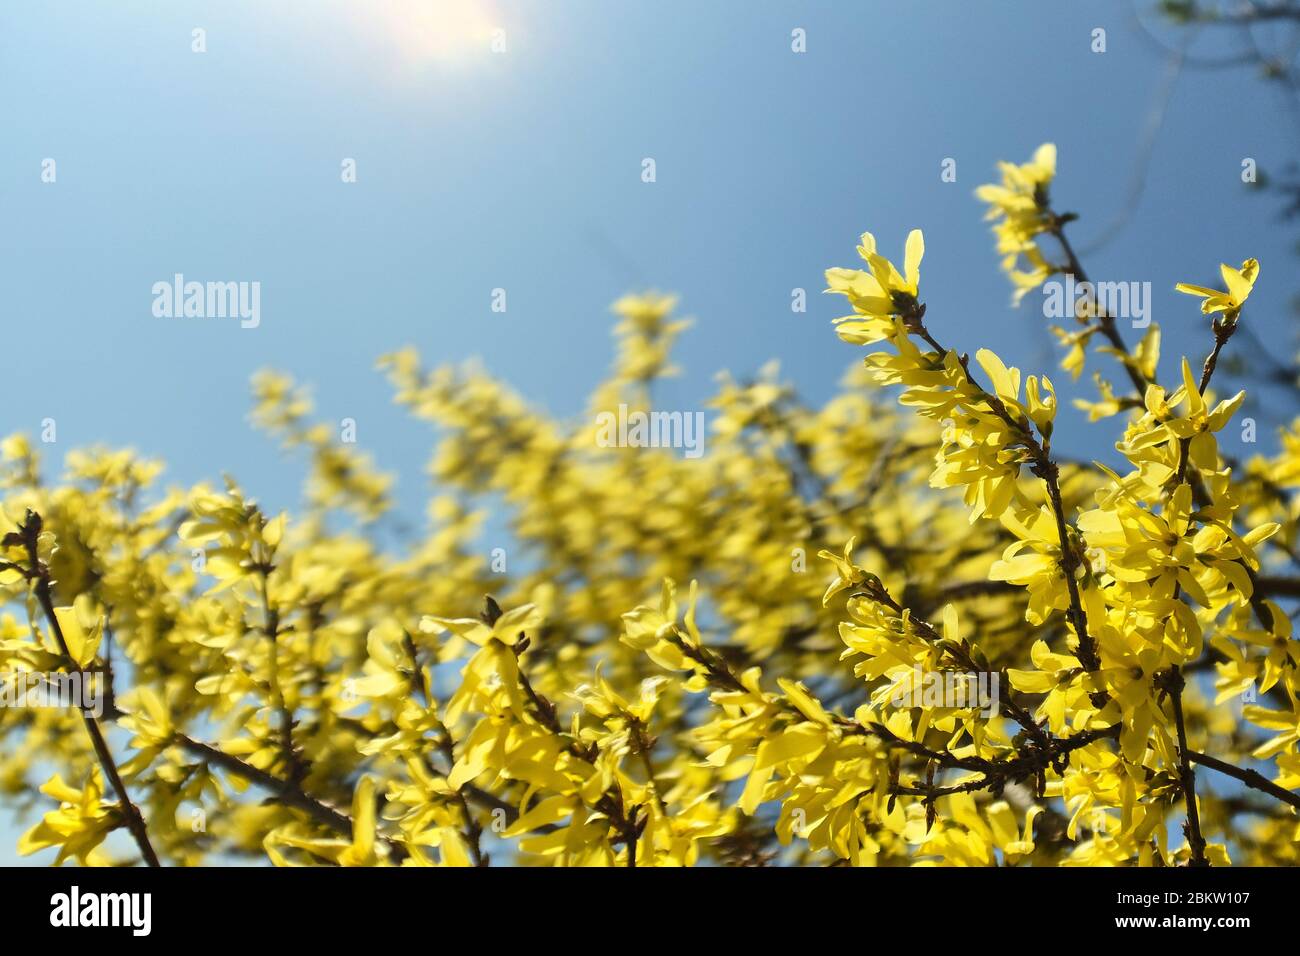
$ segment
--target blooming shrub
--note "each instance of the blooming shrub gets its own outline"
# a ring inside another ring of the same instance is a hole
[[[438,430],[426,529],[383,546],[391,479],[314,417],[310,396],[287,376],[266,372],[254,379],[254,422],[310,461],[303,513],[270,515],[236,483],[165,488],[159,463],[104,448],[70,453],[59,482],[47,483],[36,450],[20,435],[3,442],[0,663],[6,675],[84,671],[104,682],[101,713],[24,706],[0,709],[0,792],[40,814],[18,847],[88,864],[269,859],[279,865],[837,865],[1207,865],[1296,863],[1300,777],[1299,647],[1292,634],[1300,438],[1292,424],[1277,455],[1240,462],[1220,447],[1244,396],[1215,396],[1213,376],[1260,272],[1255,260],[1221,270],[1225,289],[1178,286],[1202,300],[1208,358],[1158,383],[1159,327],[1130,347],[1113,315],[1085,296],[1062,340],[1065,371],[1077,378],[1094,352],[1119,365],[1123,389],[1098,377],[1099,400],[1082,403],[1095,427],[1113,427],[1124,468],[1063,461],[1052,450],[1058,391],[1047,375],[1024,375],[984,348],[971,357],[937,340],[925,323],[921,232],[907,236],[901,271],[863,234],[860,269],[829,269],[826,283],[852,310],[834,325],[841,340],[871,350],[827,404],[809,407],[770,365],[751,381],[720,380],[709,452],[698,458],[595,442],[591,418],[620,404],[647,409],[684,323],[670,297],[648,294],[619,301],[615,366],[580,423],[550,419],[475,366],[427,370],[410,349],[381,360],[400,404]],[[1049,198],[1056,150],[1048,145],[980,191],[1017,299],[1059,273],[1087,280]],[[512,535],[507,574],[480,544],[485,509],[500,508]],[[928,694],[932,675],[979,679],[992,701]]]

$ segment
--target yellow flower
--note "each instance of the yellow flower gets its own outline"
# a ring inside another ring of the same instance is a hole
[[[1004,581],[1026,587],[1030,596],[1025,618],[1032,624],[1042,624],[1053,610],[1063,610],[1069,606],[1069,596],[1065,580],[1060,569],[1060,543],[1054,512],[1046,506],[1042,506],[1023,521],[1010,514],[1002,515],[1002,523],[1017,539],[1004,550],[1002,558],[991,565],[987,575],[991,581]]]
[[[1047,191],[1056,171],[1057,150],[1054,144],[1046,143],[1038,148],[1029,162],[1019,165],[1003,161],[997,164],[1003,178],[1000,184],[980,185],[975,192],[977,198],[990,205],[985,218],[996,222],[994,229],[998,239],[998,252],[1011,257],[1003,268],[1010,268],[1018,254],[1027,250],[1034,236],[1049,228],[1050,223],[1047,217]]]
[[[1056,267],[1046,260],[1037,246],[1032,243],[1021,253],[1028,264],[1028,269],[1016,268],[1018,260],[1013,257],[1006,271],[1015,288],[1012,300],[1013,304],[1018,306],[1026,295],[1039,287],[1056,271]]]
[[[919,266],[924,254],[924,238],[919,228],[909,232],[905,248],[904,270],[901,274],[891,262],[877,252],[875,237],[870,233],[863,233],[858,251],[861,257],[870,267],[870,272],[835,267],[826,271],[828,287],[825,291],[846,296],[854,309],[854,314],[836,319],[837,333],[844,340],[854,344],[866,344],[892,337],[895,330],[894,317],[915,315],[918,309]]]
[[[84,595],[78,597],[73,607],[55,607],[55,614],[72,660],[79,667],[88,668],[95,660],[102,637],[101,620],[89,599]]]
[[[46,813],[41,821],[24,834],[18,844],[18,852],[24,856],[52,846],[60,847],[55,863],[60,864],[69,857],[74,857],[83,865],[93,865],[105,862],[97,849],[111,831],[122,823],[120,810],[114,801],[104,799],[99,772],[95,770],[88,779],[84,788],[80,790],[65,783],[58,773],[40,788],[41,792],[59,801],[59,809]]]
[[[828,586],[823,595],[822,602],[823,606],[827,606],[833,596],[842,591],[860,587],[869,582],[879,582],[878,578],[853,564],[853,552],[856,542],[856,537],[851,537],[847,542],[841,556],[826,550],[820,550],[818,556],[833,563],[836,570],[836,577]]]
[[[453,725],[469,709],[500,694],[504,695],[512,712],[522,719],[525,706],[514,646],[527,631],[535,631],[543,622],[542,612],[534,605],[526,604],[501,614],[491,625],[475,619],[447,619],[428,615],[422,619],[421,630],[427,633],[438,633],[448,630],[481,648],[465,665],[460,686],[447,703],[445,721]]]
[[[286,847],[305,851],[311,856],[344,867],[372,866],[385,865],[387,860],[379,851],[376,835],[376,783],[371,776],[363,776],[355,787],[351,816],[352,834],[351,839],[318,837],[301,825],[291,824],[269,833],[265,841],[265,849],[276,866],[294,865],[295,861],[282,851]]]
[[[1089,708],[1088,691],[1078,661],[1073,655],[1053,653],[1044,641],[1036,640],[1031,650],[1032,670],[1009,668],[1007,672],[1009,680],[1015,689],[1026,693],[1046,695],[1036,714],[1048,719],[1050,729],[1055,733],[1061,733],[1067,725],[1067,715]]]
[[[1178,292],[1203,297],[1202,312],[1206,314],[1224,311],[1226,319],[1233,320],[1250,294],[1259,275],[1259,263],[1255,258],[1251,258],[1244,261],[1238,270],[1226,264],[1221,264],[1221,274],[1227,287],[1226,292],[1186,283],[1178,283],[1175,288]]]

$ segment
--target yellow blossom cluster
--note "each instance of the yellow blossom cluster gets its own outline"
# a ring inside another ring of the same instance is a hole
[[[1086,406],[1094,423],[1115,420],[1118,467],[1064,461],[1053,448],[1059,394],[1047,374],[1024,374],[984,347],[970,355],[940,342],[927,323],[920,273],[925,241],[918,230],[906,237],[901,271],[866,232],[857,249],[865,267],[827,270],[828,290],[849,302],[835,332],[869,352],[825,405],[807,404],[772,363],[750,379],[719,378],[706,456],[597,443],[591,418],[620,405],[649,409],[686,324],[671,297],[647,293],[618,301],[614,368],[575,422],[546,416],[477,365],[427,368],[412,348],[381,358],[398,404],[435,429],[431,497],[422,527],[388,540],[392,475],[316,419],[310,395],[284,374],[255,378],[253,422],[309,459],[303,510],[272,515],[234,479],[188,487],[164,484],[161,464],[100,447],[71,453],[55,477],[21,434],[0,443],[0,676],[86,674],[104,689],[97,708],[0,707],[0,797],[33,813],[18,849],[56,862],[193,864],[234,860],[327,866],[1052,865],[1295,864],[1300,843],[1300,646],[1293,637],[1300,496],[1300,419],[1282,432],[1276,453],[1241,462],[1222,443],[1243,396],[1213,394],[1215,366],[1242,321],[1259,263],[1222,268],[1225,290],[1183,285],[1211,316],[1203,365],[1181,359],[1175,383],[1158,383],[1159,331],[1130,350],[1110,315],[1084,309],[1062,365],[1076,375],[1096,334],[1127,380]],[[1063,269],[1082,274],[1048,194],[1057,154],[1049,144],[984,188],[1003,263],[1020,296]],[[493,509],[510,535],[502,548],[483,538]],[[1037,242],[1057,238],[1069,262],[1053,266]]]

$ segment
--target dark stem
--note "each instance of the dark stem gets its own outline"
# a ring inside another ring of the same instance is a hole
[[[1068,616],[1077,636],[1075,655],[1087,672],[1094,673],[1101,667],[1095,643],[1088,630],[1087,619],[1075,575],[1080,566],[1079,557],[1070,541],[1059,482],[1059,469],[1045,445],[1036,438],[1029,424],[1012,415],[998,396],[983,388],[970,372],[967,361],[963,359],[958,362],[969,385],[978,391],[992,412],[1008,425],[1029,454],[1033,463],[1032,471],[1046,483],[1049,501],[1055,517],[1061,553],[1059,562],[1065,580],[1070,601]],[[908,328],[943,356],[949,351],[936,341],[923,324],[919,314],[909,319]],[[1099,707],[1104,706],[1106,696],[1103,690],[1093,694],[1094,703]]]
[[[353,834],[352,821],[350,817],[308,794],[295,784],[252,766],[236,756],[178,732],[173,738],[176,744],[192,754],[245,780],[269,791],[286,806],[301,810],[318,823],[351,839]]]
[[[1256,771],[1241,768],[1212,756],[1189,750],[1185,753],[1189,760],[1234,778],[1251,788],[1269,795],[1295,808],[1300,810],[1300,794],[1283,788]]]
[[[466,822],[466,829],[463,835],[470,849],[471,857],[476,867],[486,866],[488,861],[481,848],[482,827],[470,808],[462,786],[456,790],[457,803]],[[413,690],[424,699],[427,708],[432,702],[431,693],[419,661],[417,649],[409,632],[403,635],[403,647],[409,658],[412,666],[411,682]],[[448,728],[440,721],[441,737],[437,745],[448,765],[448,775],[455,766],[454,741]]]
[[[1174,713],[1178,743],[1180,777],[1186,811],[1186,832],[1191,854],[1190,865],[1200,867],[1209,865],[1205,852],[1205,842],[1201,829],[1196,791],[1195,773],[1191,765],[1182,701],[1182,694],[1185,684],[1179,665],[1174,665],[1163,683],[1170,696]],[[1204,396],[1216,368],[1219,355],[1236,328],[1236,315],[1229,320],[1215,320],[1213,326],[1215,341],[1212,351],[1205,360],[1197,394]],[[1176,486],[1184,484],[1189,461],[1190,439],[1180,439]],[[1174,599],[1178,598],[1182,588],[1175,586]]]
[[[80,712],[98,760],[118,799],[120,811],[147,865],[157,868],[161,865],[149,839],[144,820],[138,808],[132,801],[96,718],[85,710]],[[77,664],[71,653],[55,612],[51,591],[51,582],[48,569],[38,558],[38,539],[43,523],[39,514],[29,510],[19,531],[23,538],[30,564],[29,577],[33,577],[36,596],[62,653],[72,667]]]
[[[1139,400],[1143,399],[1149,382],[1145,377],[1131,362],[1132,356],[1122,336],[1116,326],[1114,317],[1099,310],[1099,329],[1115,349],[1123,356],[1121,363],[1134,387]],[[1062,218],[1047,210],[1057,224],[1048,232],[1056,238],[1067,258],[1068,271],[1081,283],[1088,283],[1089,279],[1065,233]]]
[[[1179,669],[1176,665],[1171,671],[1170,682],[1170,695],[1175,718],[1180,763],[1179,768],[1181,783],[1185,801],[1187,822],[1185,827],[1191,853],[1190,866],[1203,867],[1210,865],[1205,853],[1206,845],[1201,829],[1196,791],[1195,773],[1191,766],[1182,702],[1183,679]]]

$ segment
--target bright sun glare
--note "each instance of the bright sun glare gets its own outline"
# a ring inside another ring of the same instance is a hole
[[[503,27],[491,0],[384,0],[367,8],[384,27],[389,39],[401,50],[405,58],[415,63],[446,65],[465,64],[488,54],[495,31]]]

